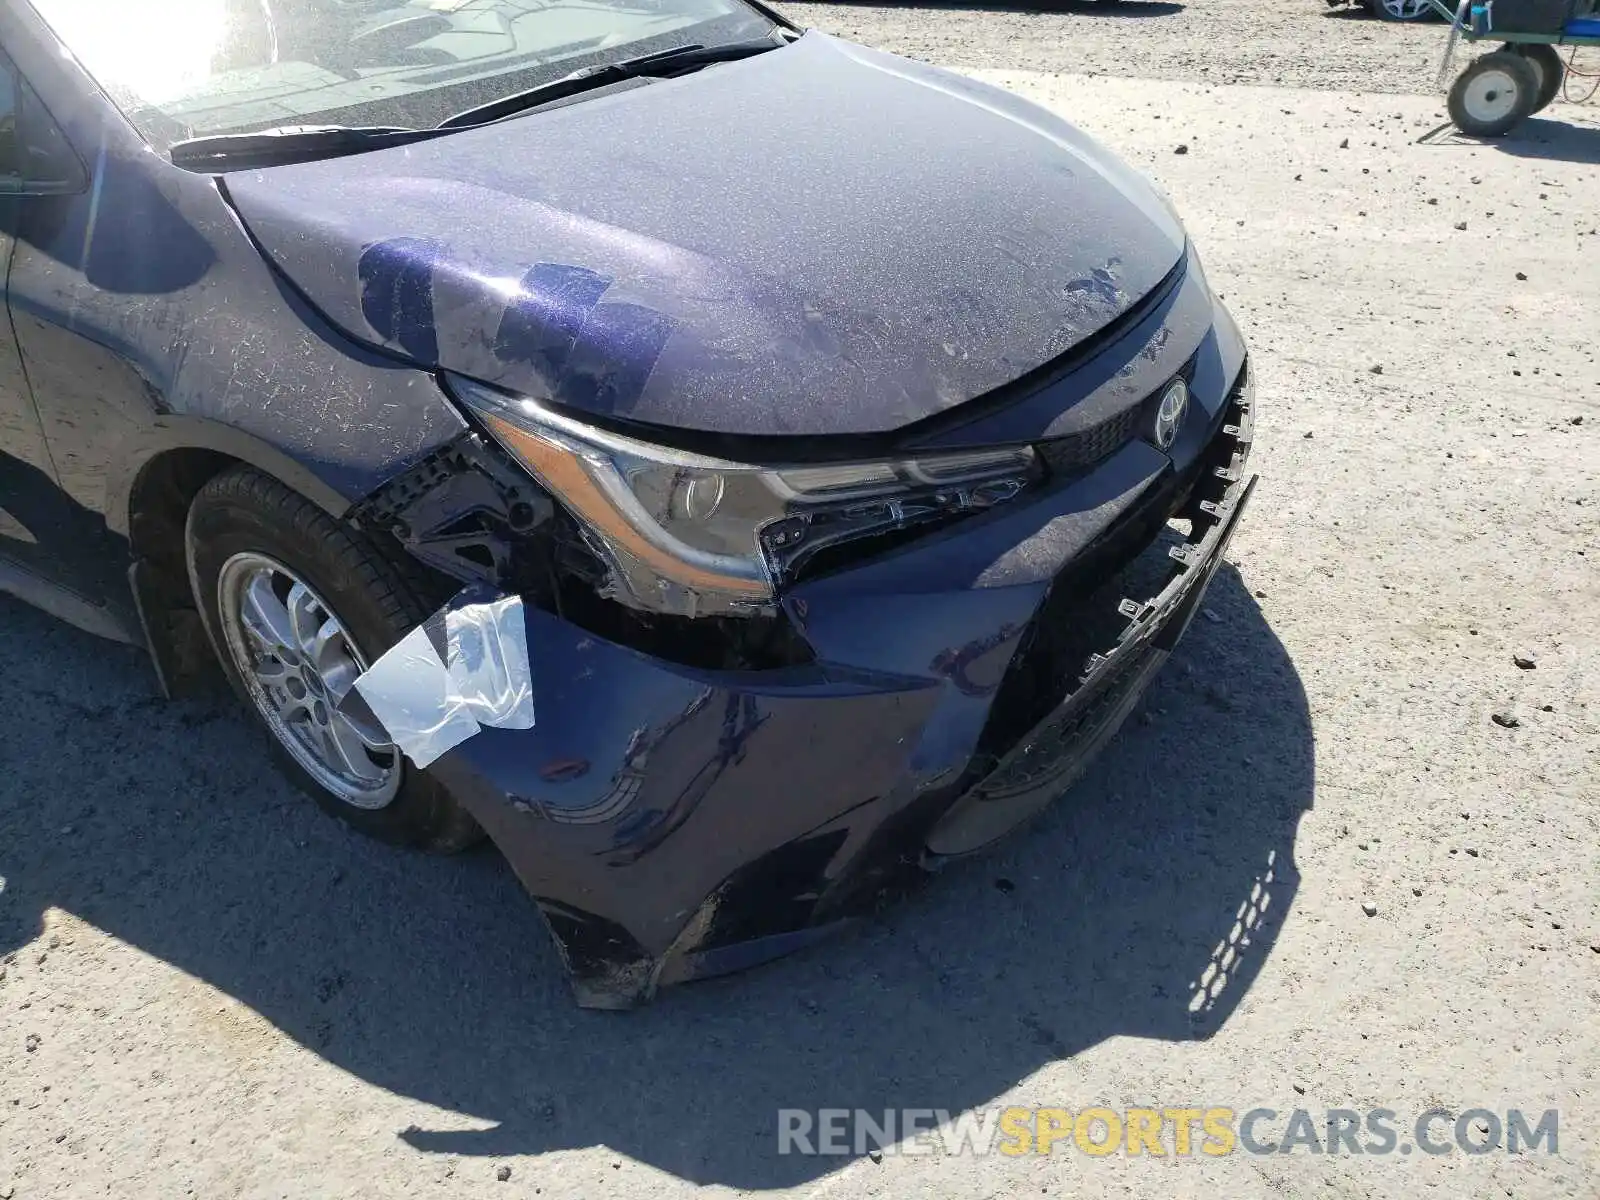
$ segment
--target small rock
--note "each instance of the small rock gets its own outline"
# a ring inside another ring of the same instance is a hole
[[[1345,138],[1340,142],[1339,147],[1341,149],[1349,149],[1349,138]]]
[[[1374,364],[1369,369],[1370,373],[1377,375],[1383,374],[1383,368],[1381,364]]]
[[[883,1157],[882,1153],[877,1150],[869,1150],[868,1157],[874,1164],[881,1164]]]
[[[1470,857],[1476,858],[1480,857],[1479,851],[1475,848],[1467,847],[1464,852]]]
[[[0,1200],[11,1200],[16,1195],[14,1185],[7,1184],[0,1187]]]
[[[496,1179],[500,1182],[506,1182],[511,1178],[512,1170],[510,1166],[502,1165],[496,1169]]]
[[[1535,669],[1537,664],[1534,654],[1528,651],[1519,651],[1513,654],[1514,665],[1520,669],[1527,670]]]
[[[31,1053],[37,1050],[42,1041],[41,1036],[35,1033],[31,1033],[26,1036],[24,1045],[26,1052]]]
[[[1555,711],[1553,705],[1548,703],[1541,706],[1541,712],[1552,713]]]
[[[1174,150],[1174,155],[1185,155],[1189,153],[1189,148],[1187,144],[1179,144]]]
[[[1377,915],[1378,911],[1378,906],[1372,902],[1368,901],[1362,903],[1361,907],[1366,916],[1373,917]]]
[[[1003,894],[1011,894],[1016,890],[1016,886],[1013,881],[1005,877],[995,878],[993,885],[995,889]]]
[[[1258,599],[1266,598],[1267,594],[1264,590],[1258,589],[1253,591],[1253,596]]]
[[[1365,851],[1369,849],[1369,846],[1367,842],[1363,841],[1357,843],[1358,849]]]
[[[1575,426],[1582,425],[1584,417],[1581,415],[1576,415],[1569,419],[1569,424]]]
[[[1421,897],[1423,894],[1423,888],[1419,886],[1412,888],[1412,893],[1414,897]]]
[[[1517,728],[1520,724],[1520,720],[1515,714],[1508,711],[1495,711],[1491,716],[1491,720],[1496,724],[1505,728]]]
[[[1306,1087],[1300,1084],[1296,1083],[1292,1085],[1292,1087],[1296,1094],[1302,1095],[1306,1095]]]
[[[1306,431],[1303,435],[1303,439],[1309,440],[1314,437],[1314,431]]]
[[[1515,278],[1519,281],[1526,281],[1528,277],[1525,272],[1519,271],[1515,273]]]
[[[1463,221],[1455,224],[1454,228],[1459,231],[1465,231],[1468,227],[1467,222]]]
[[[1430,198],[1427,200],[1427,204],[1433,206],[1437,206],[1438,202],[1437,198]]]

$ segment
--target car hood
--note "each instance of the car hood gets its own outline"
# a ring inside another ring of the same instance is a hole
[[[1183,255],[1184,231],[1152,186],[1063,121],[1005,91],[811,32],[784,49],[406,147],[226,176],[225,191],[265,253],[329,319],[353,337],[505,388],[603,416],[733,435],[825,435],[890,431],[955,407],[1045,364],[1112,322],[1163,279]]]

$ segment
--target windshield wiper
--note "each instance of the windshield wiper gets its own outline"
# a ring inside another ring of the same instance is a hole
[[[716,63],[749,57],[787,44],[787,38],[772,36],[708,46],[694,44],[578,70],[556,80],[456,113],[431,129],[391,126],[289,125],[254,132],[199,136],[174,143],[169,150],[171,161],[181,167],[203,170],[238,169],[245,166],[262,167],[319,158],[334,157],[422,141],[471,126],[484,124],[551,102],[628,79],[677,73]]]
[[[286,126],[248,133],[208,135],[177,142],[170,147],[170,159],[177,166],[193,169],[236,169],[244,165],[267,166],[315,158],[334,157],[420,141],[439,136],[446,130],[387,126],[300,125]]]
[[[677,73],[716,63],[745,58],[786,45],[788,40],[766,35],[760,38],[708,46],[697,44],[686,45],[651,54],[580,69],[550,82],[485,103],[452,115],[439,124],[438,130],[449,130],[489,123],[541,105],[628,79]]]

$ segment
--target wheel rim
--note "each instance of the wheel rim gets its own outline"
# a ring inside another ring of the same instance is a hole
[[[396,747],[379,731],[339,711],[338,705],[367,664],[343,625],[323,599],[288,567],[263,555],[247,552],[234,555],[223,566],[218,579],[219,617],[228,651],[260,716],[278,741],[320,786],[344,802],[361,809],[381,809],[392,802],[399,788],[402,761]]]
[[[1509,72],[1491,67],[1482,71],[1469,80],[1462,95],[1463,108],[1475,122],[1490,124],[1503,120],[1515,111],[1518,100],[1518,84]]]
[[[1429,8],[1428,0],[1381,0],[1384,11],[1390,16],[1398,20],[1414,20],[1420,18]]]

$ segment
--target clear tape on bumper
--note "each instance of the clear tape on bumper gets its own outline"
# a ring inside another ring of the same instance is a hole
[[[522,599],[469,587],[395,645],[357,679],[341,707],[367,710],[393,741],[418,767],[425,767],[484,728],[528,729],[534,727],[535,719]]]

